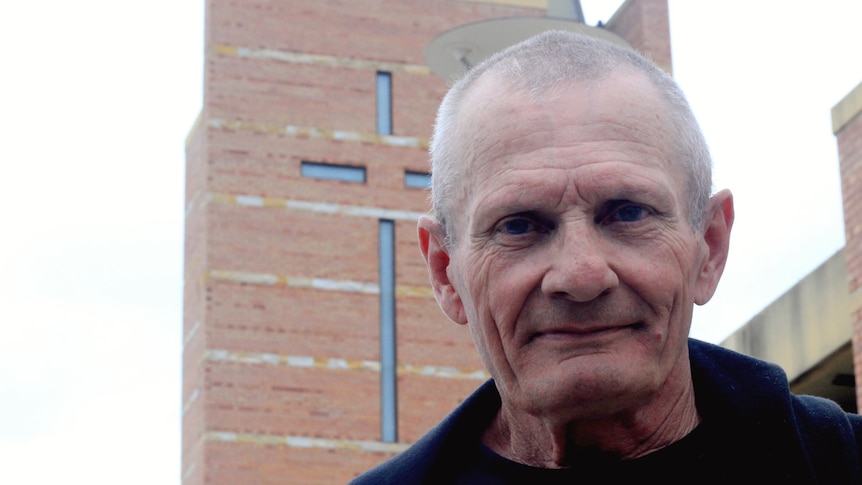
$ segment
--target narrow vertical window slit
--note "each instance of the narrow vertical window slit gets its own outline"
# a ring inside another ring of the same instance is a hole
[[[376,91],[377,105],[377,134],[390,135],[393,133],[392,118],[392,84],[391,73],[379,71],[377,74],[377,87]]]
[[[379,274],[380,296],[380,352],[381,368],[380,372],[381,386],[381,436],[383,442],[397,442],[397,382],[395,300],[395,249],[394,222],[390,220],[379,220]]]

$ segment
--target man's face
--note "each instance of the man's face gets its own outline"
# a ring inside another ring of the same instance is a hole
[[[704,303],[711,296],[718,278],[704,278],[710,251],[703,235],[690,228],[686,206],[686,174],[672,157],[666,110],[653,86],[642,76],[628,73],[613,76],[599,87],[573,86],[536,100],[504,90],[494,79],[483,79],[468,96],[461,122],[477,130],[468,157],[466,200],[458,201],[453,246],[444,250],[449,263],[431,279],[444,282],[452,289],[448,296],[436,292],[444,310],[455,322],[468,323],[481,356],[495,380],[505,403],[534,414],[579,413],[577,417],[597,417],[643,406],[655,399],[660,389],[688,384],[687,342],[693,303]]]

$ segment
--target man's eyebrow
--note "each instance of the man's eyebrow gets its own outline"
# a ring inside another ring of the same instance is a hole
[[[673,190],[671,186],[667,183],[660,183],[655,181],[638,178],[638,181],[634,181],[618,178],[613,180],[617,183],[606,186],[598,186],[592,189],[586,188],[586,192],[593,192],[605,199],[626,199],[659,198],[666,199],[672,196]]]
[[[608,200],[636,200],[660,198],[664,198],[663,194],[654,190],[627,188],[619,190],[609,191],[603,199]]]

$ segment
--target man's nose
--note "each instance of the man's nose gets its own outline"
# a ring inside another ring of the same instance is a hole
[[[609,264],[607,243],[602,241],[600,235],[587,230],[572,230],[557,234],[558,238],[549,247],[547,270],[542,279],[541,289],[546,295],[566,298],[573,301],[586,302],[592,300],[619,285],[618,276]]]

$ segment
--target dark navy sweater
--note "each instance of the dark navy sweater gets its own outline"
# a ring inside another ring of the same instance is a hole
[[[844,412],[836,403],[820,398],[790,394],[786,375],[778,366],[691,338],[689,346],[697,409],[703,421],[697,429],[678,443],[635,460],[604,463],[587,459],[569,469],[557,470],[536,468],[512,462],[496,455],[481,444],[481,436],[499,409],[501,400],[492,380],[486,382],[446,418],[405,451],[356,478],[350,485],[399,484],[616,483],[633,480],[645,481],[658,480],[668,483],[862,484],[862,415]]]

